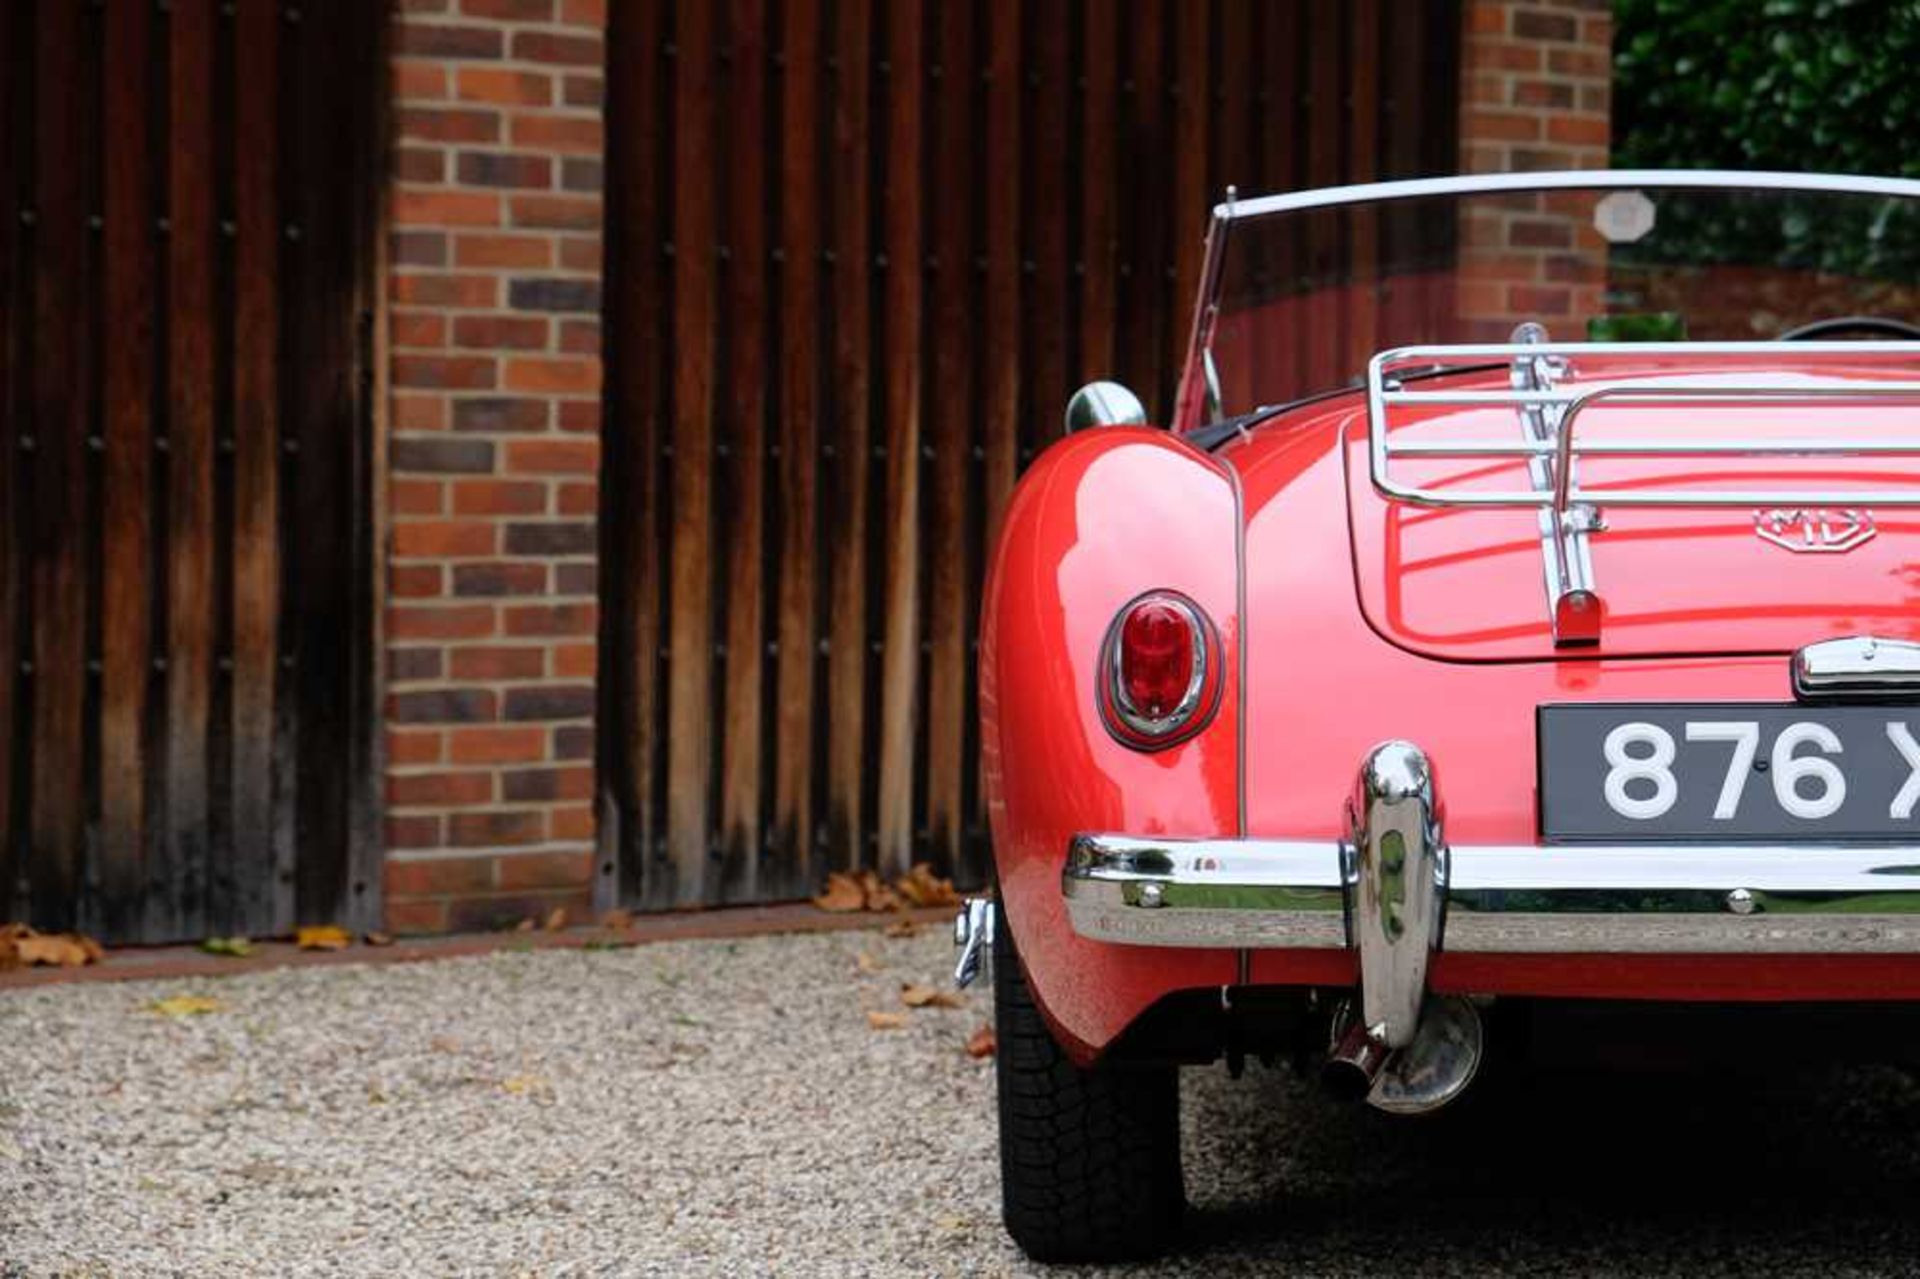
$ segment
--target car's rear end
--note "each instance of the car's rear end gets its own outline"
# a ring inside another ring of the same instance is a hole
[[[1168,1062],[1321,1046],[1334,1078],[1385,1110],[1425,1112],[1460,1094],[1482,1058],[1486,1009],[1539,1000],[1860,1007],[1920,1001],[1920,332],[1920,183],[1644,173],[1401,185],[1224,208],[1216,222],[1176,436],[1154,454],[1142,431],[1087,432],[1041,463],[1010,517],[983,623],[983,732],[1002,898],[1003,997],[1025,1001],[1063,1051],[1046,1077],[1144,1141],[1133,1181],[1163,1181],[1167,1147],[1152,1105]],[[1071,537],[1035,538],[1049,511],[1070,512]],[[1009,1216],[1032,1176],[1009,1167]]]

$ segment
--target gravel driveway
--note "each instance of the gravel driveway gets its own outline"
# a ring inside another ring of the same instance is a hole
[[[940,982],[950,960],[946,939],[933,929],[905,941],[862,933],[665,944],[626,951],[549,951],[406,965],[292,969],[202,982],[80,985],[0,993],[0,1274],[341,1274],[1028,1273],[998,1227],[991,1063],[968,1058],[962,1045],[990,1009],[980,993],[958,1010],[914,1010],[902,1030],[871,1030],[864,1012],[896,1009],[900,982]],[[1455,1115],[1399,1125],[1332,1105],[1288,1075],[1257,1070],[1235,1085],[1219,1070],[1188,1072],[1186,1119],[1193,1246],[1167,1273],[1389,1274],[1595,1272],[1666,1274],[1913,1273],[1920,1260],[1920,1095],[1902,1074],[1859,1071],[1800,1088],[1729,1080],[1714,1096],[1673,1081],[1547,1079],[1498,1091]],[[157,1013],[155,1000],[208,995],[220,1006],[199,1016]]]

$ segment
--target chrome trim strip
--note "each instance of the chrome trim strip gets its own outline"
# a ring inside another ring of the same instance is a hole
[[[1442,950],[1496,953],[1920,953],[1920,845],[1468,845],[1449,848]],[[1061,885],[1075,932],[1096,940],[1152,946],[1340,949],[1346,946],[1341,844],[1335,840],[1175,840],[1092,834],[1075,837]]]
[[[1920,199],[1920,181],[1897,178],[1762,171],[1690,170],[1636,170],[1630,169],[1468,175],[1342,186],[1234,200],[1214,205],[1213,217],[1229,223],[1281,213],[1349,203],[1385,201],[1461,194],[1539,190],[1640,188],[1759,189],[1892,196]]]
[[[1869,636],[1855,636],[1816,642],[1798,650],[1791,665],[1795,696],[1802,701],[1839,701],[1883,698],[1907,701],[1920,697],[1920,643]]]

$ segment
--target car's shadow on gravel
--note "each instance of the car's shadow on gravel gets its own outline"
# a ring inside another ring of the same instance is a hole
[[[1281,1261],[1311,1273],[1383,1268],[1396,1274],[1500,1269],[1701,1273],[1913,1271],[1920,1255],[1920,1087],[1902,1070],[1851,1069],[1810,1077],[1537,1073],[1494,1080],[1454,1110],[1420,1120],[1395,1120],[1326,1099],[1312,1080],[1254,1067],[1236,1084],[1218,1070],[1188,1072],[1183,1120],[1190,1212],[1186,1255],[1218,1266]]]

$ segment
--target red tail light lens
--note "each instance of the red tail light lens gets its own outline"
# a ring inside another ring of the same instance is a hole
[[[1219,689],[1217,646],[1210,623],[1194,602],[1172,591],[1156,591],[1137,598],[1120,611],[1108,633],[1104,664],[1108,677],[1100,699],[1107,722],[1117,738],[1140,749],[1158,749],[1185,739],[1205,723]]]
[[[1134,605],[1123,618],[1120,637],[1120,690],[1124,707],[1149,721],[1170,717],[1193,687],[1195,673],[1201,662],[1199,631],[1194,618],[1184,609],[1166,600],[1150,599]]]

